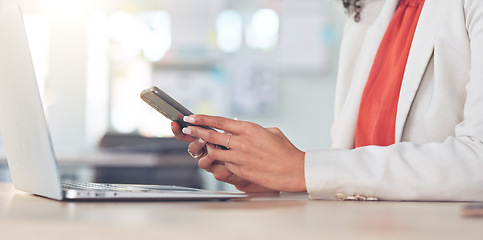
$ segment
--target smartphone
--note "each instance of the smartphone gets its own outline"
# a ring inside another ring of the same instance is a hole
[[[140,95],[143,100],[152,107],[159,112],[164,116],[172,121],[176,121],[182,128],[194,125],[183,121],[183,116],[188,116],[194,114],[167,94],[158,88],[154,86],[150,88],[143,90]],[[204,126],[199,126],[208,129],[216,131],[218,130],[210,127]],[[218,147],[225,150],[228,148],[216,145]]]
[[[140,95],[143,100],[152,107],[159,112],[164,116],[172,121],[176,121],[182,128],[192,125],[183,121],[183,116],[188,116],[194,114],[167,94],[158,88],[154,86],[150,88],[143,90]]]

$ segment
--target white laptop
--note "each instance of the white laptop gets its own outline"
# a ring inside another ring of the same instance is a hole
[[[223,192],[216,192],[177,186],[121,184],[77,183],[61,183],[57,165],[42,105],[26,36],[21,10],[18,6],[12,5],[0,11],[0,130],[5,149],[12,180],[16,189],[56,200],[112,200],[117,199],[126,200],[131,199],[144,200],[193,200],[216,199],[221,200],[248,197],[244,194]]]

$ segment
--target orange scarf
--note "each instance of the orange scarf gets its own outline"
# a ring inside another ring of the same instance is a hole
[[[355,147],[368,146],[368,145],[387,146],[395,143],[395,128],[397,108],[400,90],[409,53],[420,14],[424,4],[424,0],[401,0],[395,13],[388,27],[377,52],[369,77],[362,96],[356,128],[355,135]]]

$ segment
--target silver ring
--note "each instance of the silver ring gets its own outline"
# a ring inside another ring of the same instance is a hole
[[[195,159],[197,159],[197,160],[205,155],[206,152],[203,150],[201,153],[197,154],[193,154],[189,149],[189,147],[187,151],[188,151],[188,152],[191,156],[192,157]]]

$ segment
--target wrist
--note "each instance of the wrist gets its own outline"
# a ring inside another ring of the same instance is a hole
[[[291,189],[290,188],[288,192],[306,192],[307,190],[305,176],[305,152],[301,151],[299,151],[299,152],[295,158],[296,166],[296,170],[294,175],[295,179],[292,179],[292,184],[293,182]]]

